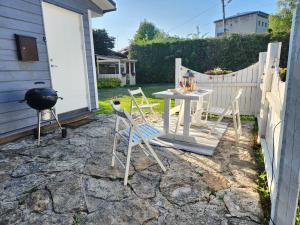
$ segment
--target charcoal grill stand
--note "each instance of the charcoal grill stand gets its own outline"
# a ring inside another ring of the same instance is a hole
[[[53,109],[50,109],[51,112],[56,121],[56,122],[58,125],[62,133],[62,137],[65,138],[67,136],[67,132],[65,128],[62,127]],[[38,144],[36,145],[40,146],[40,140],[41,134],[40,136],[41,128],[42,112],[40,109],[38,112],[37,110],[38,116],[38,126],[37,130],[38,134]]]

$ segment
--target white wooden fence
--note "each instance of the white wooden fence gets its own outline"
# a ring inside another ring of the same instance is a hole
[[[240,100],[240,106],[241,114],[246,115],[257,115],[259,111],[260,105],[260,98],[261,92],[259,87],[261,82],[261,72],[263,68],[264,64],[263,58],[260,57],[260,61],[246,68],[229,74],[223,75],[209,75],[197,72],[183,66],[182,65],[182,59],[176,59],[176,75],[175,77],[176,87],[178,87],[179,83],[188,70],[192,71],[195,75],[196,83],[197,88],[208,88],[213,90],[212,98],[210,103],[212,107],[221,107],[226,108],[230,104],[231,100],[236,94],[239,89],[243,89],[243,94]]]
[[[270,225],[294,225],[300,184],[300,78],[299,74],[300,68],[300,58],[299,56],[300,48],[298,40],[300,39],[300,3],[297,8],[297,13],[299,16],[294,19],[294,28],[290,50],[288,73],[287,78],[288,82],[282,82],[279,76],[279,67],[281,48],[281,43],[270,43],[268,46],[268,52],[263,52],[259,54],[259,61],[251,66],[242,70],[226,75],[212,76],[204,74],[191,70],[196,75],[196,83],[198,88],[212,88],[214,92],[211,103],[212,106],[224,107],[228,105],[231,99],[239,88],[243,88],[243,96],[240,102],[240,109],[242,114],[247,115],[253,115],[257,116],[259,129],[259,137],[262,147],[264,156],[268,182],[271,198],[272,207]],[[181,59],[176,59],[176,74],[175,79],[177,87],[182,77],[190,69],[182,66]]]

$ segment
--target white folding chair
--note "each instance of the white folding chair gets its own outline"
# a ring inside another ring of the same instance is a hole
[[[131,99],[130,106],[130,114],[131,116],[134,110],[134,109],[138,109],[138,110],[143,118],[145,120],[146,120],[143,112],[143,109],[150,109],[151,112],[154,113],[153,107],[154,107],[160,104],[156,103],[150,103],[142,90],[140,86],[138,89],[134,90],[127,89],[130,95]],[[142,97],[140,105],[137,101],[135,97],[136,95],[140,95]]]
[[[235,131],[235,139],[236,143],[238,143],[241,135],[242,135],[242,129],[240,116],[239,103],[240,98],[242,94],[242,89],[239,89],[236,96],[234,98],[231,102],[230,105],[226,108],[210,107],[210,109],[209,113],[213,114],[218,115],[220,116],[211,129],[209,134],[211,135],[215,130],[217,126],[222,120],[225,117],[232,117]]]
[[[128,177],[129,171],[132,148],[138,145],[142,148],[143,151],[147,156],[152,155],[159,165],[165,173],[166,169],[149,143],[150,141],[163,135],[163,133],[149,123],[145,122],[138,124],[134,121],[129,113],[125,110],[120,110],[111,102],[112,109],[114,114],[116,115],[115,130],[113,145],[112,160],[112,168],[115,164],[115,158],[125,170],[124,185],[126,186],[128,181]],[[126,166],[123,163],[118,157],[116,153],[116,150],[118,138],[120,138],[128,143],[128,148]],[[120,122],[123,122],[123,124],[126,128],[120,129]],[[145,145],[146,149],[142,146]]]

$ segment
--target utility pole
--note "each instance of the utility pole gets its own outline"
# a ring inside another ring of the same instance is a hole
[[[223,20],[224,34],[226,34],[226,25],[225,10],[225,4],[224,0],[221,0],[222,6]]]

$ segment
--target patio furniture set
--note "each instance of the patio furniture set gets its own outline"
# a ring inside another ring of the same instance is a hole
[[[163,130],[157,127],[147,121],[145,114],[143,110],[147,109],[153,113],[153,107],[157,106],[157,103],[150,103],[141,88],[134,90],[128,90],[131,97],[130,111],[120,109],[120,102],[115,100],[111,101],[112,110],[116,117],[112,157],[112,167],[114,167],[116,159],[125,170],[124,185],[127,185],[131,155],[133,147],[139,146],[146,156],[152,156],[156,161],[165,173],[166,169],[151,146],[151,144],[164,146],[166,140],[170,143],[177,141],[185,143],[187,147],[180,148],[183,150],[192,151],[188,144],[195,144],[195,139],[190,131],[192,125],[205,126],[209,129],[205,136],[208,141],[216,131],[217,126],[219,125],[224,117],[232,117],[235,131],[235,141],[238,142],[242,132],[239,107],[239,100],[242,94],[242,90],[240,89],[227,108],[210,108],[209,105],[213,90],[207,89],[184,91],[180,89],[173,89],[155,93],[153,95],[164,99]],[[119,139],[125,141],[128,146],[126,165],[121,161],[117,155],[116,147]],[[179,113],[178,114],[174,133],[171,131],[170,126],[171,114]],[[208,113],[219,115],[219,117],[214,123],[208,123]],[[177,107],[170,109],[170,99],[175,99],[180,101]],[[143,122],[137,122],[133,117],[136,110],[139,118],[140,116]],[[135,95],[141,95],[141,101],[139,104]],[[183,125],[182,133],[180,135],[179,132],[182,123]]]

